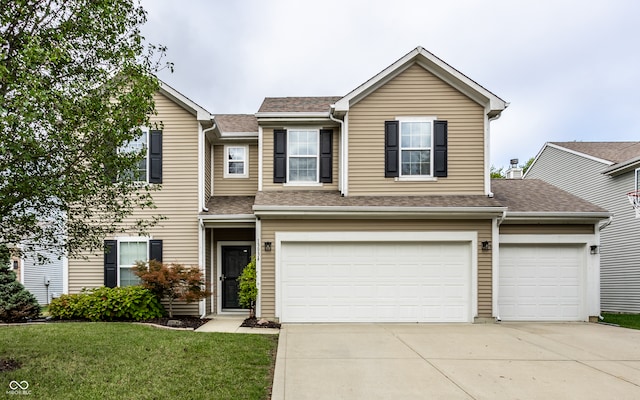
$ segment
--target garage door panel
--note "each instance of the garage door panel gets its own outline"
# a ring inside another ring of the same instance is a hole
[[[385,242],[339,243],[307,243],[283,242],[281,248],[280,290],[281,294],[281,319],[285,322],[461,322],[470,320],[471,296],[470,280],[471,268],[470,243],[389,243]],[[302,260],[301,255],[313,259]]]
[[[498,300],[500,317],[504,320],[524,320],[572,321],[583,320],[584,284],[584,258],[580,246],[562,245],[501,245],[500,252],[499,290]]]

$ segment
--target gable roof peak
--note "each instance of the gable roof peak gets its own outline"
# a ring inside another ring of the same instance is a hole
[[[407,54],[336,102],[334,108],[337,113],[346,113],[350,107],[377,89],[382,86],[414,64],[418,64],[423,68],[449,84],[485,108],[489,117],[497,117],[509,104],[500,98],[421,46],[418,46]]]

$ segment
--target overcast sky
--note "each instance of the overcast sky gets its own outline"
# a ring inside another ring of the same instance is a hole
[[[345,95],[416,47],[422,46],[509,103],[501,118],[491,124],[491,163],[498,167],[507,166],[510,158],[519,158],[521,163],[534,156],[546,141],[640,141],[640,0],[451,0],[447,1],[363,0],[141,0],[149,15],[142,32],[149,42],[168,46],[167,60],[175,64],[175,72],[162,71],[161,79],[212,113],[256,113],[264,97]]]

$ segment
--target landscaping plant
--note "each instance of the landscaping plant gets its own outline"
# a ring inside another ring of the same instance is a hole
[[[197,301],[211,295],[211,291],[206,288],[203,275],[199,268],[192,266],[188,267],[178,263],[165,264],[152,259],[148,264],[143,262],[137,262],[134,272],[142,281],[142,285],[153,292],[160,300],[167,298],[169,306],[169,318],[173,317],[173,304],[175,300],[185,301],[189,303]]]
[[[40,307],[36,299],[21,283],[16,280],[16,274],[9,266],[10,256],[9,251],[4,245],[0,247],[0,320],[7,322],[19,322],[38,317],[40,313]]]
[[[239,278],[239,302],[242,307],[249,308],[250,312],[250,318],[255,318],[255,304],[258,292],[256,284],[256,261],[255,256],[252,256],[249,264],[244,269]]]
[[[155,295],[149,290],[140,286],[110,288],[106,287],[84,290],[80,294],[63,295],[53,300],[49,307],[49,313],[53,318],[66,319],[81,319],[93,321],[103,321],[132,320],[139,321],[157,318],[164,316],[164,308]]]

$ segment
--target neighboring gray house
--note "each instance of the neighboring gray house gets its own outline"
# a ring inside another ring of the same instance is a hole
[[[58,258],[57,254],[44,250],[39,250],[40,255],[49,259],[45,262],[39,261],[35,252],[27,252],[22,259],[19,279],[26,289],[34,295],[40,305],[46,305],[50,303],[53,298],[58,297],[62,294],[67,292],[64,280],[66,268],[68,263],[66,257]]]
[[[614,213],[610,224],[600,231],[601,287],[601,311],[640,313],[640,222],[628,200],[626,193],[640,189],[640,142],[550,142],[545,144],[524,176],[524,179],[541,179]]]

